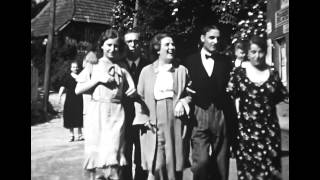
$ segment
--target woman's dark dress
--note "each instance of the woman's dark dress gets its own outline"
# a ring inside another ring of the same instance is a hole
[[[246,69],[240,67],[231,72],[231,77],[228,86],[227,91],[233,99],[240,98],[239,111],[238,117],[239,131],[237,136],[238,146],[236,153],[238,174],[238,180],[247,180],[251,179],[256,180],[274,180],[281,176],[280,171],[281,173],[281,139],[280,128],[276,111],[276,104],[288,97],[288,92],[281,82],[278,74],[275,70],[270,68],[270,75],[267,81],[260,85],[258,85],[248,79],[246,75]]]
[[[67,74],[64,78],[62,82],[62,86],[64,86],[66,90],[66,96],[64,106],[63,117],[64,119],[63,124],[65,128],[78,128],[78,127],[82,128],[83,126],[83,101],[82,94],[78,95],[75,94],[75,88],[77,83],[75,79],[70,75],[72,74]]]

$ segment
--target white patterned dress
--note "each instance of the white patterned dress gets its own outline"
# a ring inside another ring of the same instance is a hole
[[[116,82],[112,84],[104,84],[100,83],[93,88],[92,99],[87,108],[86,120],[84,125],[85,145],[85,154],[84,169],[89,170],[93,170],[96,168],[103,168],[114,165],[125,165],[126,163],[124,152],[124,127],[125,116],[123,106],[121,102],[126,90],[125,87],[135,88],[131,77],[127,77],[128,73],[117,65],[104,58],[100,58],[98,64],[93,65],[91,76],[92,79],[104,76],[108,73],[114,74]],[[89,81],[89,79],[83,77],[91,77],[87,75],[80,75],[84,79],[78,78],[78,83]],[[81,73],[88,73],[88,71],[84,71]]]

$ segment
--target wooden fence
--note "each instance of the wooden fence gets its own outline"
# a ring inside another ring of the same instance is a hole
[[[39,81],[38,69],[31,64],[31,102],[33,102],[37,100],[38,98],[38,79]]]

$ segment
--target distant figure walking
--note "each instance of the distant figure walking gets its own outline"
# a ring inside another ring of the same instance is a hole
[[[76,83],[77,85],[76,79],[78,76],[78,63],[74,61],[71,64],[71,69],[70,67],[71,72],[66,74],[62,81],[62,85],[59,90],[59,102],[61,102],[61,97],[65,89],[66,91],[66,95],[64,104],[63,115],[63,126],[68,129],[70,130],[70,137],[69,141],[71,142],[77,140],[82,141],[80,140],[84,140],[82,135],[83,119],[83,100],[81,95],[76,95],[75,92]],[[75,139],[74,131],[74,128],[78,128],[78,137],[79,138]]]

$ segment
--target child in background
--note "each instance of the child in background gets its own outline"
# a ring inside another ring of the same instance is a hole
[[[235,56],[234,67],[239,67],[239,66],[243,67],[245,66],[247,62],[246,57],[247,42],[243,40],[238,42],[235,45],[235,52],[234,50]]]

